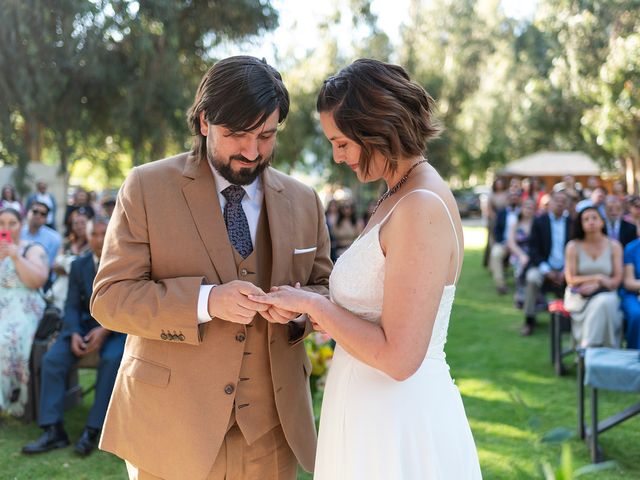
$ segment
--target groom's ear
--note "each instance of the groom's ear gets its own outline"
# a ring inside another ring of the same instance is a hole
[[[201,134],[206,137],[208,134],[209,126],[208,122],[205,117],[205,112],[201,111],[199,115],[200,131]]]

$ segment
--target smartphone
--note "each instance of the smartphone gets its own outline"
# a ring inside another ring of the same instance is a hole
[[[9,243],[12,242],[11,234],[10,231],[6,230],[0,230],[0,241],[9,242]]]

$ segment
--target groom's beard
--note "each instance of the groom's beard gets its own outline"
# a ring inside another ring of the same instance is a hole
[[[253,161],[247,159],[241,155],[233,155],[225,160],[207,150],[207,157],[209,162],[216,170],[220,175],[232,184],[237,185],[249,185],[269,166],[273,158],[273,153],[265,159],[260,155]],[[243,167],[236,171],[232,169],[231,164],[233,160],[238,160],[246,162],[253,163],[254,167]]]

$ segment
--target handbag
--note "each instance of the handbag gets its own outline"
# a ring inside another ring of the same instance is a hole
[[[571,313],[578,313],[582,311],[585,307],[589,300],[589,297],[585,297],[568,285],[565,289],[563,301],[565,309]]]
[[[43,315],[39,323],[34,337],[39,340],[47,340],[55,333],[59,331],[62,325],[62,313],[59,308],[51,303],[48,303],[45,308]]]

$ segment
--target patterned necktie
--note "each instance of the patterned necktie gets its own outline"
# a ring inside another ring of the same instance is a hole
[[[618,223],[614,221],[610,221],[612,222],[609,222],[609,236],[611,239],[618,240],[619,238],[619,234],[616,223]]]
[[[245,194],[245,190],[241,187],[236,185],[231,185],[222,191],[223,196],[227,199],[224,209],[224,218],[231,244],[243,258],[247,258],[253,251],[253,247],[247,219],[244,211],[241,205],[241,201]]]

